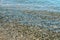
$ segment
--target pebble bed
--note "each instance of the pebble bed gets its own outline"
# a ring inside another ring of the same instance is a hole
[[[16,21],[19,23],[27,25],[34,25],[39,26],[43,26],[43,28],[47,28],[48,29],[56,32],[60,32],[60,12],[53,12],[45,11],[31,10],[25,10],[19,9],[15,7],[16,8],[10,7],[2,7],[4,8],[0,7],[0,20],[3,20],[5,22],[11,22],[13,21],[11,20]]]
[[[60,40],[60,13],[58,12],[50,12],[45,10],[45,11],[29,10],[23,10],[20,8],[21,9],[16,8],[2,7],[0,7],[0,40]]]

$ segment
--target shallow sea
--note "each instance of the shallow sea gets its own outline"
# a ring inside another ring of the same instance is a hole
[[[3,5],[6,4],[10,5],[8,4],[14,4],[11,6],[18,5],[16,4],[21,5],[23,5],[21,6],[34,10],[32,9],[37,10],[44,10],[55,11],[59,11],[60,13],[60,0],[1,0],[1,4]]]
[[[17,21],[23,24],[28,24],[29,25],[29,24],[32,24],[32,25],[39,25],[39,26],[47,27],[49,30],[57,31],[57,32],[60,32],[60,16],[58,17],[58,16],[54,16],[51,14],[51,15],[47,15],[50,12],[54,14],[56,12],[58,14],[58,11],[60,13],[60,0],[1,0],[1,3],[0,3],[0,15],[2,13],[3,17],[5,15],[8,16],[8,18],[7,17],[2,20],[7,21],[7,20],[9,21],[14,19],[19,19]],[[42,11],[40,15],[38,11]],[[44,12],[43,11],[48,11],[48,12],[46,12],[46,13]],[[30,10],[30,11],[26,11],[26,10]],[[37,10],[37,11],[34,11],[34,10]],[[45,18],[45,17],[47,17]],[[35,13],[35,14],[34,14]],[[44,14],[45,13],[45,14]],[[60,15],[60,14],[59,14]],[[55,18],[55,19],[54,18]],[[50,20],[51,19],[51,20]],[[20,21],[19,21],[20,20]]]

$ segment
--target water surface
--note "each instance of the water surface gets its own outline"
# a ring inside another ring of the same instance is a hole
[[[29,7],[29,9],[40,10],[47,10],[52,11],[56,11],[60,12],[60,0],[2,0],[1,3],[4,4],[11,4],[15,5],[19,4],[27,8]]]
[[[1,0],[1,4],[0,4],[0,13],[2,13],[3,15],[6,15],[6,18],[3,18],[4,21],[11,21],[11,20],[14,20],[17,19],[17,20],[20,23],[29,25],[32,24],[32,25],[38,25],[38,26],[47,27],[49,29],[54,31],[60,32],[60,16],[58,16],[58,13],[60,15],[60,0]],[[26,11],[26,10],[30,10],[30,12],[29,11]],[[42,12],[38,12],[38,11],[42,11]],[[47,15],[47,14],[51,14],[51,15]],[[45,11],[47,11],[46,13]],[[24,10],[25,10],[25,11]],[[35,11],[34,11],[35,10]],[[43,12],[44,11],[44,12]],[[56,14],[57,14],[57,15]],[[54,15],[54,16],[53,16]],[[8,17],[8,18],[7,18]]]

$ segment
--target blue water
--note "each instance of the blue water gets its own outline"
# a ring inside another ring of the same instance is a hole
[[[36,10],[40,9],[38,10],[42,9],[40,10],[46,10],[55,11],[59,11],[60,13],[60,0],[2,0],[1,3],[4,4],[12,4],[16,5],[17,4],[21,4],[19,5],[23,4],[23,7],[25,4],[27,8],[28,7],[31,9],[35,9],[33,10],[38,9]],[[27,4],[29,5],[26,5]]]
[[[48,11],[60,12],[60,0],[1,0],[1,3],[3,6],[2,6],[2,9],[0,8],[0,10],[2,12],[6,11],[4,15],[6,15],[9,16],[10,19],[9,20],[11,20],[11,19],[16,19],[17,18],[17,19],[20,18],[21,20],[20,21],[18,20],[18,22],[22,23],[22,24],[27,24],[28,25],[28,24],[38,25],[43,27],[48,27],[48,29],[54,30],[54,27],[57,27],[55,31],[57,30],[58,31],[60,32],[60,29],[57,29],[60,28],[60,21],[57,21],[60,20],[60,17],[59,18],[53,20],[54,17],[56,18],[55,16],[49,16],[49,15],[46,15],[44,14],[44,15],[38,14],[37,12],[36,14],[33,15],[32,13],[29,13],[27,14],[22,10],[21,9],[24,9],[24,10],[29,9],[29,10],[47,10]],[[43,17],[44,18],[46,16],[47,18],[51,18],[52,20],[45,20],[40,17]],[[15,7],[18,7],[16,5],[21,5],[19,6],[20,8],[15,8]],[[6,4],[8,4],[7,6]],[[50,26],[52,26],[50,27]],[[0,6],[1,7],[1,6]],[[10,7],[10,8],[9,8]],[[5,19],[4,19],[5,20]],[[8,19],[7,19],[8,20]],[[52,28],[53,27],[53,28]]]
[[[2,3],[7,4],[5,3],[12,4],[35,4],[38,5],[36,4],[42,5],[46,5],[50,6],[51,5],[56,6],[60,6],[60,0],[2,0]]]
[[[20,4],[22,3],[25,4],[23,3],[28,4],[46,4],[44,5],[48,4],[53,5],[51,4],[60,5],[60,0],[2,0],[2,3],[7,3],[14,4],[18,4],[19,3]]]

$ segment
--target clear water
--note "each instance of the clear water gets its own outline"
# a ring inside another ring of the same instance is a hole
[[[9,20],[16,19],[16,18],[20,18],[22,20],[18,21],[19,22],[23,24],[33,24],[33,25],[39,25],[39,26],[47,27],[48,29],[53,30],[58,32],[60,32],[60,29],[59,28],[60,28],[60,21],[57,21],[60,20],[60,18],[58,18],[54,20],[52,19],[52,20],[44,20],[44,19],[39,18],[39,15],[41,17],[47,16],[48,18],[53,18],[53,16],[46,15],[44,14],[44,15],[41,15],[41,14],[34,14],[34,15],[29,13],[27,14],[22,12],[22,10],[19,10],[19,8],[16,9],[16,8],[13,7],[16,7],[16,5],[20,5],[21,8],[20,9],[24,9],[25,10],[25,9],[29,9],[29,10],[47,10],[48,11],[49,10],[49,11],[60,12],[60,0],[1,0],[2,7],[3,9],[0,8],[1,10],[0,10],[1,12],[6,11],[4,15],[6,15],[9,16],[10,19]],[[9,5],[11,7],[11,9],[8,8]],[[6,19],[6,18],[4,19],[5,20],[5,19],[8,20],[8,19]],[[7,3],[8,5],[6,5]],[[55,26],[56,28],[54,28]],[[5,7],[7,7],[5,8]],[[24,18],[22,19],[22,18]],[[7,9],[7,10],[6,10]],[[10,15],[10,16],[9,15]],[[53,27],[53,28],[52,28]],[[55,30],[56,29],[56,30]]]
[[[26,7],[29,7],[29,9],[33,9],[36,10],[34,9],[39,10],[46,10],[55,11],[59,11],[60,13],[60,0],[1,0],[1,3],[4,4],[11,4],[15,5],[18,4],[22,5]]]

